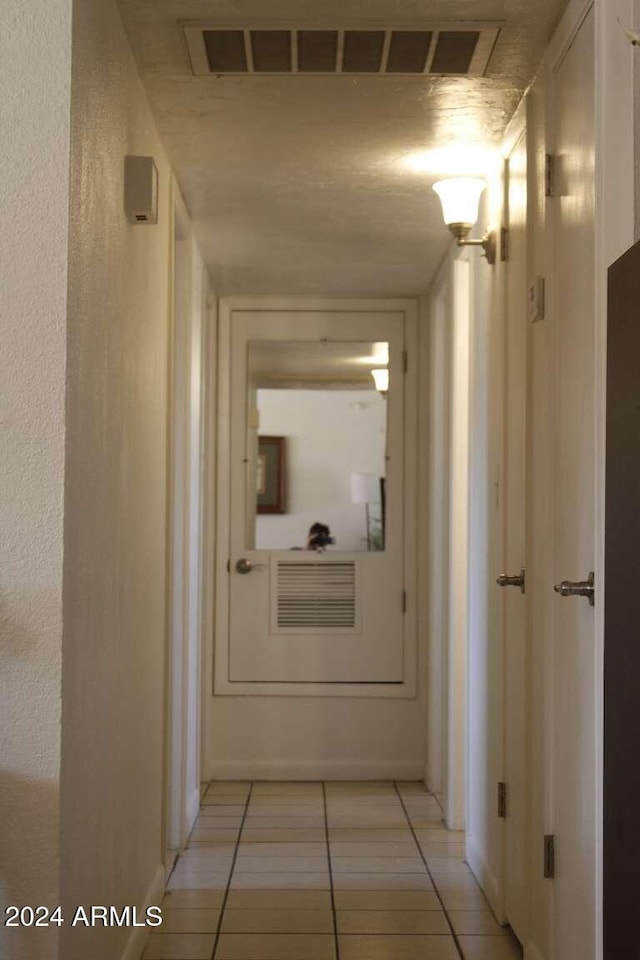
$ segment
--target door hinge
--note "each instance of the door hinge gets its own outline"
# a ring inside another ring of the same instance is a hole
[[[554,197],[554,164],[555,158],[549,154],[545,154],[545,197]]]
[[[543,877],[546,879],[553,879],[555,876],[555,861],[556,857],[555,844],[555,835],[544,835],[543,870]]]
[[[500,254],[501,262],[507,262],[509,259],[509,228],[503,225],[500,230]]]
[[[498,818],[506,819],[507,814],[507,790],[505,782],[498,782],[497,787],[497,814]]]
[[[408,370],[408,351],[404,349],[403,354],[403,374],[407,374]]]
[[[402,613],[406,615],[407,609],[407,593],[406,589],[403,589],[402,594]]]

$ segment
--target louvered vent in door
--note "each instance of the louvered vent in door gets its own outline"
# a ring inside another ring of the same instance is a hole
[[[358,607],[356,562],[352,560],[337,561],[329,560],[281,561],[273,559],[275,570],[272,579],[272,632],[332,633],[355,632],[358,627]]]

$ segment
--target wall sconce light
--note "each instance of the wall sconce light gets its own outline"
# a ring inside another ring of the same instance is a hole
[[[389,371],[387,367],[383,368],[372,369],[371,374],[374,380],[376,389],[383,397],[387,396],[389,385]]]
[[[441,201],[444,221],[453,235],[458,246],[481,246],[489,264],[494,264],[496,259],[496,238],[493,232],[487,231],[482,239],[467,239],[477,220],[480,198],[486,186],[486,182],[480,178],[455,177],[438,181],[433,186]]]

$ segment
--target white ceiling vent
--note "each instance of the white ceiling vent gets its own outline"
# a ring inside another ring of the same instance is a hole
[[[193,72],[196,76],[226,75],[383,75],[390,76],[453,75],[476,76],[484,74],[500,31],[501,22],[472,21],[423,25],[415,28],[336,28],[332,29],[235,27],[188,23],[182,24]]]
[[[341,632],[354,632],[358,626],[357,581],[355,561],[312,560],[298,561],[277,561],[273,562],[276,569],[272,581],[272,632],[324,633]]]

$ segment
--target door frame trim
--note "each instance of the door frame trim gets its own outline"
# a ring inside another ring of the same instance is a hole
[[[216,593],[213,694],[217,696],[263,696],[366,697],[404,699],[417,697],[418,688],[418,616],[421,573],[418,569],[419,558],[417,525],[418,511],[417,484],[418,467],[417,384],[418,299],[398,299],[332,298],[255,296],[221,298],[219,305],[218,354],[218,420],[217,497]],[[230,404],[231,314],[241,310],[332,312],[403,312],[405,317],[405,347],[411,360],[405,380],[404,465],[404,502],[416,504],[415,523],[408,522],[405,515],[405,560],[407,603],[404,623],[405,645],[405,680],[401,683],[361,683],[233,682],[229,680],[229,601],[227,588],[230,533],[230,481],[229,458],[231,435]]]
[[[171,226],[169,280],[170,286],[170,305],[168,359],[167,478],[167,584],[166,599],[167,621],[165,677],[165,766],[163,800],[163,850],[167,872],[185,841],[188,832],[186,760],[187,705],[185,683],[186,652],[188,643],[187,596],[189,585],[189,573],[186,552],[186,532],[188,528],[189,494],[188,472],[189,452],[188,401],[187,385],[190,374],[189,352],[186,346],[190,330],[189,318],[191,297],[189,279],[192,268],[189,219],[176,182],[171,178]],[[176,537],[177,517],[181,518],[182,532],[178,543]],[[177,463],[177,446],[182,446],[184,464]],[[180,396],[176,390],[179,377],[184,381]],[[178,617],[181,627],[176,630]],[[180,474],[179,490],[176,481]],[[176,303],[180,294],[181,304]]]
[[[595,4],[595,277],[595,472],[595,574],[599,589],[600,602],[596,599],[595,617],[596,699],[596,874],[595,878],[596,932],[596,960],[601,960],[604,953],[603,803],[604,763],[604,659],[605,507],[607,372],[608,267],[635,243],[636,186],[634,138],[637,127],[635,83],[635,51],[624,38],[614,14],[616,9],[621,22],[632,23],[635,7],[633,0],[616,0],[605,9],[602,3]]]

